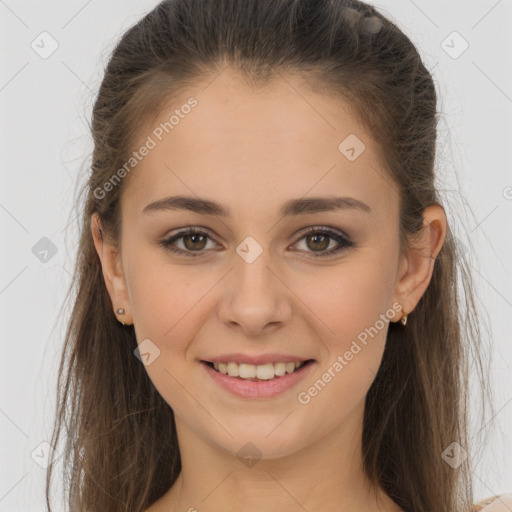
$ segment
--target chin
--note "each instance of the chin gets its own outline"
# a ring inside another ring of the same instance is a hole
[[[223,435],[221,439],[212,439],[212,442],[216,444],[226,451],[242,460],[255,460],[264,459],[268,460],[281,458],[291,455],[301,449],[305,441],[304,437],[304,429],[298,428],[294,429],[294,432],[290,431],[290,425],[285,426],[282,422],[282,417],[263,422],[258,425],[256,421],[251,421],[249,425],[244,425],[238,428],[230,427],[226,428],[233,437]]]

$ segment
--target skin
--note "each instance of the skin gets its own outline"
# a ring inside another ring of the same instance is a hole
[[[393,323],[414,309],[431,280],[434,263],[446,237],[446,215],[440,206],[431,206],[424,211],[424,228],[416,246],[401,255],[399,250],[398,190],[381,166],[379,149],[346,102],[314,93],[297,77],[278,79],[264,90],[255,90],[228,68],[213,81],[190,90],[159,115],[157,123],[165,120],[192,95],[199,103],[138,165],[125,184],[121,201],[122,225],[120,250],[97,234],[101,224],[96,214],[91,218],[91,229],[117,319],[134,326],[138,343],[149,337],[161,353],[146,369],[155,386],[174,411],[183,469],[176,483],[148,512],[239,510],[245,512],[295,510],[314,512],[397,511],[401,510],[379,487],[374,494],[363,476],[361,450],[364,401],[382,359],[388,324],[307,404],[298,402],[297,393],[308,389],[348,349],[357,336],[398,303]],[[254,400],[235,397],[215,385],[198,360],[229,352],[261,353],[278,352],[317,360],[308,378],[275,398]],[[369,205],[371,213],[351,209],[303,214],[295,218],[283,218],[277,212],[289,198],[351,196]],[[181,194],[210,199],[231,208],[232,217],[223,218],[176,210],[141,213],[146,205],[167,196]],[[331,237],[328,245],[302,235],[305,228],[327,225],[346,234],[356,245],[324,258],[314,256],[339,246]],[[202,250],[203,256],[176,255],[157,243],[188,225],[209,230],[207,242],[181,238],[173,244],[183,250]],[[367,147],[355,161],[349,161],[337,147],[350,134],[355,134]],[[249,235],[264,249],[251,265],[239,256],[235,248]],[[262,457],[249,468],[236,455],[249,442],[257,447]],[[140,141],[144,141],[151,131],[142,130]],[[120,306],[127,312],[121,316],[115,312]]]

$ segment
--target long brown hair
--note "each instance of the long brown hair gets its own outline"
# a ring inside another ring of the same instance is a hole
[[[144,511],[173,485],[181,469],[173,412],[154,387],[142,363],[133,355],[137,345],[133,326],[123,326],[116,319],[91,234],[90,218],[97,211],[104,227],[102,235],[117,243],[120,231],[120,195],[127,179],[106,190],[104,185],[127,160],[145,122],[153,118],[172,96],[201,81],[208,82],[228,65],[244,74],[255,87],[287,73],[300,74],[314,89],[349,101],[380,147],[383,166],[400,191],[400,250],[405,251],[422,225],[422,211],[429,205],[442,204],[434,182],[438,115],[435,83],[412,42],[396,25],[371,6],[355,0],[164,0],[124,34],[111,54],[93,109],[91,130],[94,144],[90,174],[76,203],[80,213],[80,236],[73,285],[67,293],[75,301],[67,329],[59,372],[56,415],[52,443],[55,447],[63,430],[67,437],[63,457],[67,500],[70,510],[84,512]],[[404,328],[391,322],[381,366],[366,397],[363,437],[364,471],[370,481],[379,484],[406,512],[465,512],[472,509],[471,456],[455,469],[441,455],[455,441],[472,456],[468,431],[468,390],[469,362],[474,362],[481,390],[487,389],[480,345],[482,341],[469,266],[449,224],[446,240],[435,262],[432,280]],[[53,463],[47,471],[46,496],[49,511]]]

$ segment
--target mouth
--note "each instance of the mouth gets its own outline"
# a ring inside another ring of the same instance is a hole
[[[314,363],[314,358],[302,361],[292,362],[283,363],[285,362],[268,363],[260,365],[256,365],[231,362],[224,363],[222,362],[214,362],[202,360],[201,363],[207,366],[219,374],[225,375],[234,379],[242,381],[256,382],[267,381],[277,381],[285,376],[293,373],[297,373]]]

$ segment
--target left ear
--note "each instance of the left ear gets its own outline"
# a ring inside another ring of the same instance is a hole
[[[399,276],[395,292],[395,300],[399,302],[406,314],[411,313],[414,309],[430,283],[436,259],[446,239],[447,227],[446,213],[441,205],[432,205],[424,209],[423,216],[424,220],[421,230],[415,237],[411,247],[402,258],[400,265]]]

